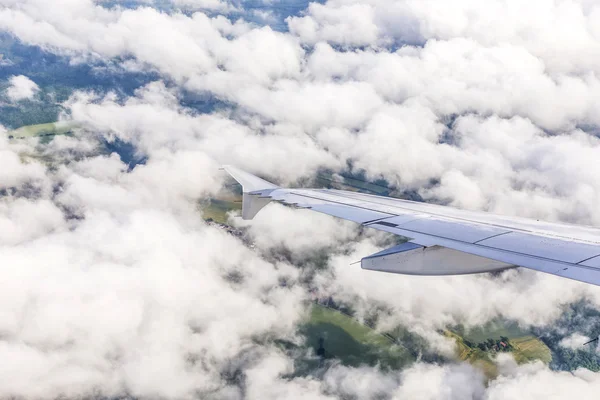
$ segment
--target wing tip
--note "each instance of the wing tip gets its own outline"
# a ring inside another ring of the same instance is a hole
[[[255,215],[271,201],[269,194],[272,190],[279,188],[278,186],[243,170],[231,165],[223,165],[221,168],[231,175],[236,181],[242,185],[243,196],[242,203],[242,218],[245,220],[249,220],[253,219]]]

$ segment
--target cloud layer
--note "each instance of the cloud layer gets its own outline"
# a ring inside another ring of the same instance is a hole
[[[172,1],[170,12],[161,12],[146,2],[135,8],[111,7],[89,0],[0,0],[0,28],[22,41],[78,62],[115,63],[129,70],[155,72],[160,79],[138,89],[132,97],[120,97],[118,88],[74,93],[66,104],[65,118],[79,121],[83,127],[74,137],[59,137],[48,145],[0,138],[0,278],[5,284],[0,310],[0,355],[9,362],[1,369],[0,397],[37,398],[128,395],[141,398],[332,398],[523,399],[577,394],[578,399],[597,395],[598,375],[582,369],[568,375],[539,364],[517,366],[509,359],[498,358],[501,376],[486,387],[480,372],[466,365],[417,363],[402,372],[386,372],[374,367],[353,368],[335,365],[319,376],[293,377],[294,361],[275,344],[275,339],[298,340],[296,326],[307,310],[309,274],[310,285],[356,307],[359,317],[378,309],[381,329],[401,325],[424,337],[435,351],[451,355],[453,346],[436,331],[451,324],[476,325],[500,317],[542,327],[558,319],[566,305],[583,300],[598,308],[600,292],[594,287],[529,271],[510,271],[499,276],[473,276],[429,279],[369,273],[349,264],[383,246],[387,238],[320,215],[270,205],[250,224],[238,222],[255,248],[203,222],[196,202],[219,192],[226,179],[217,167],[228,162],[288,184],[306,183],[321,169],[364,171],[369,178],[386,178],[399,192],[414,191],[426,200],[513,215],[600,225],[598,169],[600,88],[600,7],[592,1],[461,1],[448,4],[441,1],[336,0],[307,4],[305,12],[287,19],[287,29],[282,32],[241,19],[230,19],[232,2]],[[132,169],[115,154],[105,154],[100,143],[118,140],[132,144],[146,163]],[[26,77],[14,77],[8,95],[15,100],[33,97],[37,86]],[[206,106],[207,113],[185,105],[190,97]],[[564,346],[576,346],[582,336],[567,336]],[[313,270],[323,253],[327,255],[325,269]]]

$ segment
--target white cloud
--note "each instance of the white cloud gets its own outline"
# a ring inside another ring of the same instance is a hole
[[[308,8],[306,17],[289,19],[290,30],[307,42],[328,41],[337,44],[356,46],[380,46],[392,42],[424,43],[429,40],[451,41],[460,38],[471,38],[485,47],[490,47],[507,44],[521,48],[542,60],[552,72],[571,72],[585,75],[588,70],[597,71],[600,66],[600,33],[597,22],[600,17],[600,9],[597,3],[589,0],[560,1],[540,0],[524,3],[517,0],[495,0],[484,3],[472,0],[463,0],[456,2],[404,0],[400,1],[378,0],[350,1],[344,0],[331,0],[322,5],[312,5]],[[343,32],[343,27],[356,25],[356,32],[365,33],[365,41],[356,40],[353,34],[334,36],[330,29],[335,26]],[[348,11],[362,7],[369,12],[353,13]],[[376,27],[370,31],[364,27]]]
[[[444,399],[475,399],[483,397],[484,391],[483,377],[481,372],[476,370],[470,366],[464,365],[440,367],[435,365],[419,364],[403,373],[403,380],[402,384],[394,394],[395,398],[401,399],[406,398],[417,398],[429,400]]]
[[[47,190],[49,182],[45,174],[45,166],[36,160],[24,157],[24,155],[32,152],[32,146],[28,143],[13,143],[8,139],[6,131],[0,133],[0,190],[15,190],[26,185],[37,188]]]
[[[284,248],[288,249],[295,255],[301,255],[307,253],[312,254],[321,249],[332,249],[356,238],[356,225],[350,222],[334,219],[328,216],[318,214],[305,210],[295,211],[289,208],[281,206],[275,203],[269,206],[262,211],[251,221],[235,219],[231,222],[235,225],[247,227],[256,245],[265,250]],[[283,231],[279,228],[283,226],[287,228]],[[319,229],[315,230],[316,225]]]
[[[6,94],[11,101],[19,101],[28,99],[32,99],[39,90],[39,88],[37,84],[27,77],[22,75],[14,76],[9,79],[10,86],[6,90]]]
[[[310,3],[308,10],[311,17],[289,17],[288,24],[291,32],[296,34],[305,42],[313,44],[319,41],[324,41],[355,46],[362,46],[372,44],[377,40],[379,27],[373,22],[373,7],[366,4],[357,3],[343,4],[333,7],[329,4]]]
[[[240,353],[255,346],[252,338],[263,335],[287,336],[293,334],[295,322],[302,316],[303,290],[293,285],[295,270],[281,262],[276,266],[264,261],[234,238],[218,230],[204,225],[188,197],[197,195],[177,185],[164,188],[153,185],[166,179],[161,170],[172,170],[174,166],[157,163],[152,173],[140,172],[127,176],[113,158],[97,158],[77,164],[66,180],[57,202],[79,210],[84,219],[65,228],[60,212],[55,220],[44,217],[56,214],[54,206],[44,201],[30,204],[22,200],[10,202],[5,207],[14,227],[4,226],[12,235],[0,256],[2,280],[8,285],[0,308],[1,354],[14,362],[2,371],[1,397],[22,396],[34,398],[78,397],[96,393],[111,397],[126,392],[139,397],[183,397],[215,390],[224,385],[219,373]],[[235,285],[225,278],[232,271],[239,271],[244,279]],[[279,285],[282,276],[291,284],[284,288]]]
[[[200,10],[205,10],[214,12],[225,13],[229,13],[239,11],[239,9],[229,2],[220,0],[170,0],[174,5],[182,9],[195,11]]]
[[[318,250],[332,249],[328,269],[316,275],[316,285],[338,298],[354,303],[360,316],[380,306],[387,311],[379,316],[382,329],[400,323],[426,338],[435,350],[451,355],[454,345],[435,330],[455,322],[474,326],[499,316],[542,327],[558,319],[563,306],[583,299],[598,308],[600,295],[597,288],[530,271],[510,271],[501,275],[434,278],[396,276],[367,272],[349,264],[379,249],[378,237],[358,235],[353,226],[319,215],[271,206],[246,227],[258,250],[253,252],[237,240],[201,223],[195,200],[218,192],[224,179],[217,166],[228,162],[286,183],[312,176],[322,167],[339,171],[349,164],[373,178],[384,177],[401,189],[417,190],[426,200],[441,200],[460,207],[555,220],[599,225],[598,139],[580,129],[600,124],[597,110],[600,105],[598,5],[590,1],[459,1],[450,5],[440,1],[335,0],[309,6],[304,15],[288,19],[289,33],[203,14],[163,13],[148,7],[107,9],[90,0],[0,0],[0,27],[23,41],[80,61],[87,59],[125,60],[126,67],[157,72],[162,79],[140,88],[132,98],[78,92],[65,104],[73,117],[89,129],[74,138],[57,138],[43,152],[57,161],[51,168],[21,154],[32,150],[36,143],[0,141],[0,189],[11,191],[0,203],[0,278],[6,287],[0,302],[0,355],[15,362],[1,370],[0,396],[33,398],[78,397],[89,395],[182,398],[195,396],[277,398],[291,393],[303,398],[391,396],[429,398],[535,398],[574,394],[583,399],[597,392],[597,375],[580,370],[573,375],[552,371],[540,364],[518,367],[500,358],[502,376],[485,388],[480,374],[468,366],[417,364],[400,374],[369,368],[332,367],[322,378],[288,378],[294,362],[268,344],[270,338],[292,337],[305,308],[306,293],[297,281],[300,271],[284,261],[268,262],[261,255],[282,247],[292,260],[307,260]],[[132,143],[148,160],[131,171],[116,155],[97,155],[92,132],[110,141],[116,138]],[[181,90],[223,101],[225,105],[213,114],[199,114],[180,105]],[[185,0],[181,5],[228,13],[228,3]],[[225,379],[231,368],[243,382],[243,390]],[[231,274],[243,277],[236,284],[223,278]],[[576,345],[576,334],[565,339],[563,345]]]
[[[334,399],[334,396],[327,396],[321,392],[320,383],[313,379],[296,378],[294,379],[285,379],[281,376],[293,372],[293,362],[280,354],[267,357],[255,366],[247,370],[246,375],[248,379],[247,398],[252,399],[279,399],[287,397],[291,395],[295,398],[305,400],[319,400]]]
[[[583,345],[589,341],[591,341],[589,337],[582,335],[578,333],[574,333],[562,339],[559,343],[560,346],[571,349],[576,350],[580,350],[584,349]],[[595,344],[591,344],[595,348]]]
[[[503,371],[502,375],[496,380],[492,382],[487,390],[485,398],[491,400],[532,399],[538,398],[559,399],[574,397],[581,399],[595,399],[600,383],[600,374],[584,369],[578,369],[572,373],[563,371],[550,371],[543,363],[539,362],[517,367],[512,360],[501,357],[500,363],[506,365],[500,366]]]
[[[356,368],[346,367],[341,365],[337,365],[327,370],[323,378],[323,382],[327,391],[339,394],[342,397],[367,399],[387,396],[395,391],[400,383],[400,378],[399,374],[392,372],[386,373],[376,368],[364,366]]]
[[[330,263],[334,269],[320,273],[317,282],[322,290],[337,299],[352,304],[358,311],[359,316],[364,315],[378,305],[389,309],[389,313],[380,315],[380,324],[383,329],[392,328],[399,324],[428,337],[440,352],[453,353],[452,341],[441,340],[435,333],[437,329],[462,324],[469,326],[477,326],[493,319],[502,318],[514,320],[524,327],[532,326],[544,326],[550,324],[560,316],[564,305],[583,300],[589,301],[597,307],[600,302],[600,293],[596,287],[546,274],[540,274],[526,269],[510,270],[497,277],[486,275],[475,275],[435,277],[406,276],[372,272],[360,269],[359,265],[350,264],[381,249],[374,246],[370,240],[360,240],[349,254],[334,255]]]
[[[74,119],[84,122],[108,135],[115,135],[123,140],[132,142],[142,151],[147,154],[159,154],[164,158],[167,149],[174,153],[182,150],[202,152],[214,159],[214,174],[218,173],[218,165],[230,163],[252,168],[288,181],[313,173],[320,166],[338,167],[339,161],[322,149],[301,130],[292,125],[260,126],[261,122],[256,120],[257,126],[247,126],[218,114],[194,116],[179,106],[173,94],[161,83],[153,83],[138,91],[138,97],[128,99],[121,105],[113,96],[97,99],[84,94],[74,97],[69,105]],[[303,153],[303,158],[288,156],[299,151]],[[262,134],[261,127],[268,134]],[[307,163],[308,159],[316,162]]]
[[[13,245],[18,244],[44,236],[56,230],[61,230],[67,227],[61,212],[56,206],[47,200],[35,202],[23,199],[18,199],[11,203],[5,202],[0,203],[0,245]]]

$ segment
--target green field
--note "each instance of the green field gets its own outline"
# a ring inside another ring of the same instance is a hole
[[[345,365],[357,366],[363,364],[374,365],[378,364],[385,368],[399,369],[413,362],[414,358],[402,345],[394,343],[392,339],[377,332],[371,328],[362,324],[351,317],[333,309],[316,304],[312,308],[308,321],[302,326],[301,331],[305,335],[307,345],[317,350],[320,337],[324,339],[325,357],[338,359]]]
[[[551,362],[552,358],[551,350],[540,340],[534,336],[529,335],[520,338],[510,339],[510,343],[515,347],[516,351],[513,352],[515,359],[518,363],[526,363],[531,361],[540,360],[547,364]]]
[[[466,361],[483,371],[487,378],[492,379],[498,375],[497,367],[490,357],[489,354],[477,348],[471,347],[464,343],[463,337],[451,331],[445,330],[445,335],[455,340],[456,344],[456,353],[458,358],[462,361]]]
[[[498,326],[487,334],[483,327],[478,329],[478,335],[469,337],[467,340],[483,341],[489,338],[497,339],[501,336],[507,336],[514,350],[510,352],[519,364],[539,360],[547,364],[552,360],[551,350],[539,339],[532,335],[526,335],[518,337],[510,336],[508,334],[523,334],[522,330],[517,331],[511,328],[510,324],[505,328]],[[494,352],[489,352],[483,351],[476,347],[467,345],[463,340],[467,339],[454,332],[447,330],[445,332],[446,336],[453,338],[456,342],[456,353],[458,358],[463,361],[466,361],[481,369],[488,378],[492,379],[496,377],[498,373],[496,364],[493,361]]]
[[[514,348],[513,355],[518,363],[524,363],[535,360],[540,360],[546,363],[550,362],[552,358],[551,351],[541,340],[532,335],[530,331],[520,327],[517,323],[509,321],[500,320],[496,320],[479,327],[464,329],[460,327],[453,329],[454,333],[469,341],[475,345],[488,339],[499,339],[503,336],[508,338],[510,343]]]
[[[452,330],[461,335],[465,339],[474,343],[482,342],[489,338],[496,339],[500,339],[501,335],[511,339],[526,336],[530,334],[530,332],[522,328],[515,322],[509,321],[495,320],[497,321],[492,321],[482,326],[466,329],[462,328],[454,329]]]
[[[7,133],[8,136],[16,139],[20,139],[32,137],[47,136],[66,134],[73,130],[78,124],[71,122],[56,122],[54,123],[50,123],[24,126],[15,130],[11,131]]]
[[[211,198],[209,204],[201,206],[202,215],[205,220],[212,220],[219,223],[227,224],[228,218],[228,212],[235,210],[241,210],[241,195],[238,200],[234,198],[229,197],[226,199],[219,199]]]

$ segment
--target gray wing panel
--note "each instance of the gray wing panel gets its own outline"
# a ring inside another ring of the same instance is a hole
[[[482,241],[478,244],[488,247],[524,254],[535,256],[542,256],[546,258],[575,264],[591,258],[600,255],[600,246],[561,239],[541,236],[517,232],[513,232],[508,234],[494,237]]]
[[[583,266],[587,266],[600,269],[600,256],[597,256],[581,262],[579,264]]]
[[[308,208],[322,213],[349,220],[374,228],[410,238],[422,246],[440,246],[513,265],[521,266],[564,277],[600,285],[600,230],[595,228],[543,222],[456,209],[447,207],[345,191],[306,189],[282,189],[266,181],[233,167],[225,167],[244,187],[244,194],[262,199],[269,199],[304,208]]]
[[[389,217],[389,215],[370,210],[360,209],[339,205],[333,205],[326,204],[322,205],[317,205],[310,207],[312,210],[340,218],[352,221],[361,224],[365,224],[375,220],[381,220]]]
[[[463,210],[451,207],[372,195],[338,190],[322,190],[330,194],[336,193],[340,198],[350,198],[355,201],[360,201],[371,203],[377,207],[387,207],[388,212],[401,215],[409,212],[426,214],[438,217],[473,223],[489,225],[511,230],[557,237],[571,240],[588,242],[600,244],[600,228],[561,223],[554,223],[511,216],[497,215],[487,212]]]
[[[286,203],[310,208],[326,214],[354,221],[370,227],[410,238],[414,242],[424,246],[441,246],[471,254],[564,277],[600,285],[600,264],[600,250],[600,245],[592,242],[580,242],[556,236],[550,237],[533,233],[514,231],[503,225],[495,225],[457,218],[443,215],[443,207],[435,206],[435,215],[424,210],[428,207],[407,209],[394,207],[390,204],[379,204],[380,199],[393,201],[397,199],[389,199],[373,196],[376,200],[375,204],[370,202],[360,194],[337,191],[298,189],[276,189],[272,197]]]
[[[403,229],[456,240],[464,242],[473,243],[484,240],[488,238],[510,233],[511,231],[501,228],[490,226],[465,223],[458,224],[454,221],[437,218],[433,217],[417,219],[398,225]]]
[[[287,204],[302,208],[308,208],[325,214],[363,224],[391,217],[391,214],[384,213],[373,210],[366,207],[361,207],[358,201],[351,204],[343,204],[332,201],[333,199],[325,200],[304,195],[299,195],[290,190],[284,189],[278,189],[268,194],[272,199]]]

